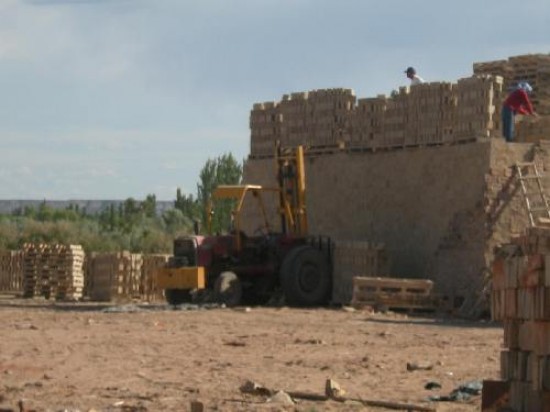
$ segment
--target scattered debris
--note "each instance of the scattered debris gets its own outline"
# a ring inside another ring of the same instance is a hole
[[[427,362],[423,363],[409,362],[407,364],[407,371],[411,372],[417,370],[432,370],[433,368],[433,364]]]
[[[438,384],[440,383],[433,381],[429,381],[431,382],[425,383],[427,384],[423,387],[427,390],[439,389],[442,388],[441,384]]]
[[[266,403],[275,403],[285,405],[294,405],[295,403],[291,396],[287,393],[281,390],[278,390],[274,395],[267,399]]]
[[[296,344],[306,344],[321,345],[325,345],[326,343],[326,342],[320,339],[309,339],[305,340],[298,338],[293,342]]]
[[[267,388],[252,381],[248,380],[240,387],[240,391],[244,393],[265,396],[270,396],[272,395],[272,391]]]
[[[239,347],[243,347],[247,345],[245,342],[237,341],[227,341],[229,342],[224,342],[224,345],[228,346]]]
[[[331,379],[327,379],[325,385],[325,395],[331,399],[340,398],[344,396],[346,392],[345,392],[337,382]]]
[[[470,381],[461,385],[457,388],[452,391],[449,395],[435,395],[428,398],[431,401],[449,401],[453,402],[458,401],[466,401],[470,400],[472,396],[476,396],[481,394],[483,387],[482,381],[473,380],[475,381]]]
[[[250,381],[246,381],[240,388],[241,392],[251,394],[265,396],[269,396],[272,401],[279,398],[288,400],[288,397],[294,403],[294,399],[300,399],[312,401],[319,401],[323,402],[331,400],[347,404],[352,403],[359,403],[364,406],[370,406],[381,407],[389,409],[410,411],[427,412],[436,412],[436,409],[432,407],[412,404],[387,401],[370,400],[340,396],[329,397],[329,393],[334,395],[338,390],[343,392],[337,383],[329,379],[326,381],[325,390],[326,394],[322,394],[297,391],[274,391]]]

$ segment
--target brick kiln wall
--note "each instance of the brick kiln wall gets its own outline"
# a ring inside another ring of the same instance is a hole
[[[499,139],[487,139],[467,144],[365,153],[341,153],[306,156],[307,202],[310,233],[316,235],[326,235],[343,240],[363,240],[384,243],[391,262],[391,275],[397,277],[433,279],[436,284],[436,291],[447,295],[468,296],[481,289],[484,270],[492,259],[492,246],[509,240],[510,233],[520,231],[527,226],[527,218],[521,194],[512,178],[511,169],[515,162],[535,159],[547,168],[550,164],[545,148],[523,143],[508,144]],[[245,163],[245,182],[274,186],[274,159],[251,159]],[[245,231],[252,232],[260,225],[261,218],[254,208],[245,207]],[[277,223],[274,198],[269,208],[273,221]]]

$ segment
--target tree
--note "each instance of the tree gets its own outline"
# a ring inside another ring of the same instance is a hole
[[[192,194],[188,195],[182,195],[181,189],[177,187],[176,198],[174,205],[175,209],[179,210],[183,215],[191,220],[199,219],[201,215],[200,206],[197,201]]]
[[[202,209],[201,214],[203,227],[206,227],[207,222],[206,207],[213,191],[220,184],[231,185],[240,184],[242,177],[242,165],[238,163],[231,153],[220,156],[215,159],[208,159],[200,173],[200,182],[197,186],[197,200]],[[227,200],[217,202],[214,216],[212,218],[212,230],[215,232],[226,230],[229,226],[231,221],[231,211],[234,206],[234,201]]]
[[[154,194],[150,194],[148,195],[147,195],[145,200],[141,203],[141,207],[146,217],[150,218],[154,218],[156,215],[156,197]]]

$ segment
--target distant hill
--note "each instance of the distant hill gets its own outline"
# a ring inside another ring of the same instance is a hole
[[[45,202],[47,206],[56,209],[64,209],[71,205],[78,205],[79,209],[83,210],[85,209],[88,214],[96,214],[109,207],[113,204],[117,207],[120,204],[124,202],[124,200],[0,200],[0,214],[9,214],[19,209],[22,209],[28,206],[32,206],[36,208],[41,204]],[[174,208],[174,201],[156,201],[157,213],[161,214],[165,211]]]

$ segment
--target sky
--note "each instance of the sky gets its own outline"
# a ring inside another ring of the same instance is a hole
[[[472,74],[472,62],[496,60],[527,53],[550,53],[550,2],[546,0],[463,0],[457,3],[438,0],[106,0],[0,0],[0,199],[142,199],[148,194],[155,194],[158,200],[174,200],[177,187],[187,194],[195,194],[200,171],[206,161],[230,152],[240,161],[246,159],[250,143],[249,116],[253,103],[280,100],[283,93],[338,87],[352,88],[359,98],[391,93],[394,88],[408,84],[403,71],[412,65],[426,81],[452,81]]]

